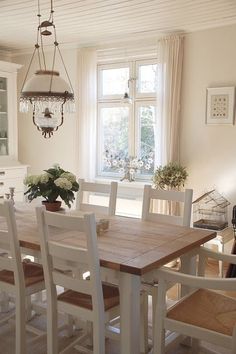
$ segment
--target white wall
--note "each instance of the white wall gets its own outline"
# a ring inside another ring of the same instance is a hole
[[[63,125],[54,134],[50,139],[45,139],[33,124],[32,117],[32,113],[25,114],[19,112],[18,115],[19,139],[19,161],[30,166],[29,172],[35,174],[40,173],[45,169],[49,168],[54,163],[59,163],[61,167],[72,172],[76,173],[77,165],[77,133],[78,113],[72,114],[65,114]],[[77,94],[77,50],[74,49],[62,51],[63,56],[76,96]],[[20,55],[13,58],[14,62],[24,65],[18,75],[18,93],[19,95],[31,55]],[[66,75],[59,59],[55,69],[60,71],[60,75],[66,79]],[[35,59],[33,68],[28,77],[29,79],[38,68],[38,63]],[[51,64],[52,53],[45,55],[50,56],[49,65]]]
[[[232,204],[236,204],[236,126],[207,126],[205,123],[206,87],[236,86],[236,25],[192,33],[186,35],[183,76],[182,110],[180,151],[181,155],[181,163],[186,166],[189,173],[187,186],[194,188],[194,198],[212,188],[217,188]],[[31,173],[38,173],[55,162],[59,163],[65,168],[75,172],[77,168],[77,152],[78,113],[67,116],[64,123],[50,140],[44,139],[33,124],[31,115],[19,114],[19,158],[22,163],[29,164]],[[63,50],[63,56],[76,94],[78,85],[77,78],[77,49]],[[30,56],[22,55],[14,58],[13,61],[24,65],[18,76],[18,91],[20,90]],[[61,76],[65,76],[61,69]]]
[[[236,86],[236,25],[193,33],[186,36],[183,75],[182,112],[180,153],[181,151],[181,163],[187,167],[189,174],[187,186],[194,189],[194,198],[206,191],[215,188],[225,196],[233,205],[236,204],[236,125],[205,125],[206,93],[206,87]]]

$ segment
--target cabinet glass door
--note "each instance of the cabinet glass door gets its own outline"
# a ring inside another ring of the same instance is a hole
[[[3,77],[0,77],[0,156],[7,155],[8,155],[8,105],[7,82],[7,78]]]

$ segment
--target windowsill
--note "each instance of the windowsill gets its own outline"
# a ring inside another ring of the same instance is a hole
[[[119,187],[127,187],[132,188],[143,189],[144,185],[150,185],[152,184],[151,180],[136,180],[132,182],[124,181],[120,181],[120,179],[118,178],[107,178],[100,176],[98,176],[94,178],[94,180],[95,182],[106,183],[108,184],[114,181],[118,182]]]

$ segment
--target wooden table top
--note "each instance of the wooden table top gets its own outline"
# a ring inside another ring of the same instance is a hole
[[[133,274],[140,275],[161,266],[208,241],[216,236],[216,232],[209,230],[203,230],[143,221],[139,219],[120,217],[115,216],[110,219],[109,229],[103,232],[98,238],[98,246],[101,266]],[[16,205],[16,215],[18,234],[21,246],[33,250],[40,250],[39,239],[36,221],[35,209],[30,205]],[[85,235],[74,232],[59,231],[53,235],[53,239],[62,243],[68,244],[80,247],[86,247]],[[1,229],[4,223],[0,223]]]

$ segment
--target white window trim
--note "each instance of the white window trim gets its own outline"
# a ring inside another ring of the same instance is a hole
[[[130,73],[131,71],[131,64],[129,63],[124,63],[120,62],[122,63],[106,64],[102,64],[98,65],[98,81],[97,79],[98,85],[98,101],[104,101],[104,102],[108,100],[119,100],[122,98],[122,94],[107,95],[103,95],[102,92],[102,71],[108,69],[114,69],[125,68],[129,68]]]
[[[98,85],[97,124],[97,151],[99,158],[97,158],[97,169],[96,180],[108,179],[115,179],[119,180],[122,176],[117,172],[106,172],[102,171],[102,154],[103,150],[102,145],[102,140],[101,117],[100,112],[102,107],[121,107],[125,106],[121,102],[122,95],[119,94],[115,95],[102,95],[102,70],[106,69],[121,68],[129,67],[130,73],[129,78],[138,78],[139,65],[157,64],[157,58],[139,60],[134,58],[131,62],[126,62],[124,61],[105,64],[99,62],[98,69]],[[138,119],[138,115],[137,110],[139,106],[146,105],[156,105],[156,93],[140,93],[138,90],[138,80],[130,81],[129,88],[129,95],[136,98],[133,104],[129,106],[130,111],[129,114],[129,156],[137,156],[138,152]],[[152,176],[143,174],[141,175],[137,173],[136,175],[137,181],[143,185],[146,181],[150,181],[151,177]],[[131,140],[132,142],[132,148],[131,145]]]

